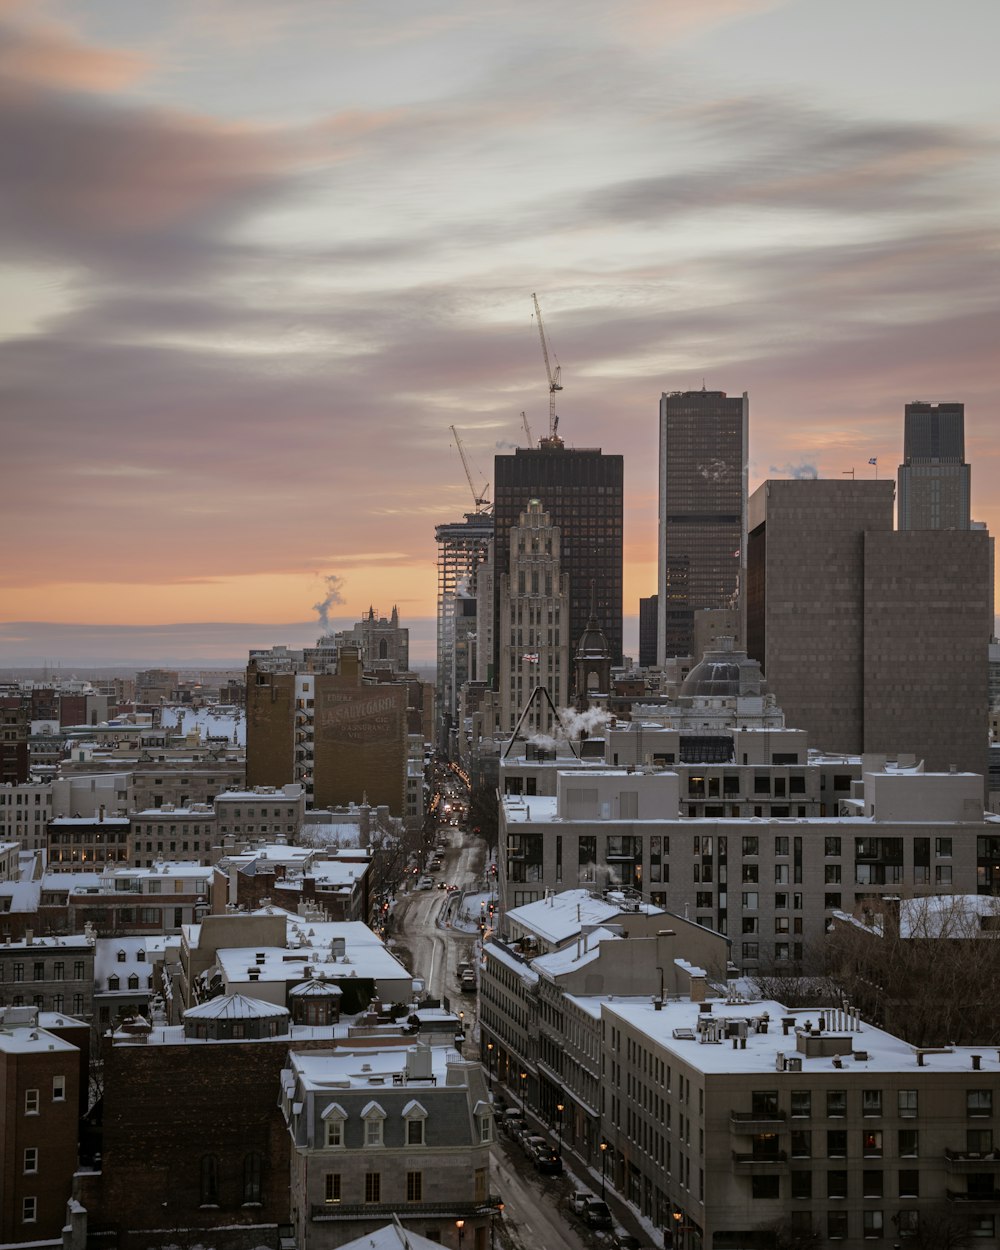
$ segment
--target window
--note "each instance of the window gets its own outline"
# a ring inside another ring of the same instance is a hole
[[[776,884],[788,884],[789,880],[789,864],[776,864],[774,867],[774,880]]]
[[[23,1162],[23,1174],[33,1174],[38,1172],[38,1149],[34,1147],[24,1149]]]
[[[883,1153],[883,1135],[881,1130],[867,1130],[862,1133],[862,1153],[864,1157],[881,1157]]]
[[[120,988],[120,980],[118,976],[113,974],[108,977],[108,988],[109,992],[117,992]]]
[[[862,1090],[862,1112],[863,1116],[882,1116],[882,1090],[867,1090]]]
[[[777,1116],[779,1111],[778,1100],[778,1092],[774,1090],[753,1090],[751,1098],[751,1107],[753,1115],[760,1118],[769,1118]]]
[[[952,865],[937,865],[935,868],[935,883],[939,885],[951,885],[953,880],[952,873]]]
[[[824,910],[833,910],[840,909],[842,905],[842,897],[840,892],[827,892],[824,897]]]
[[[897,1148],[899,1157],[917,1157],[918,1153],[918,1131],[909,1129],[899,1129],[897,1135]]]
[[[759,945],[755,942],[742,942],[742,955],[744,960],[757,960],[759,956]]]
[[[27,1089],[25,1092],[25,1102],[24,1111],[26,1115],[35,1115],[39,1114],[39,1105],[40,1101],[38,1089]]]
[[[844,1211],[830,1211],[827,1215],[827,1236],[831,1239],[842,1239],[847,1237],[848,1224],[847,1219],[847,1213]]]
[[[901,1170],[898,1174],[898,1193],[900,1197],[915,1197],[919,1196],[919,1171],[915,1169],[909,1169],[907,1170]]]
[[[759,879],[759,873],[757,864],[742,864],[742,882],[745,884],[757,884]]]
[[[991,1215],[974,1215],[970,1217],[969,1227],[971,1236],[977,1238],[993,1238],[995,1235],[995,1216]]]
[[[902,1089],[898,1091],[898,1114],[900,1118],[916,1118],[918,1111],[918,1097],[917,1090],[913,1089]]]
[[[838,1198],[842,1199],[847,1197],[847,1170],[835,1170],[827,1172],[827,1196],[830,1198]]]
[[[952,854],[952,838],[948,837],[939,837],[935,839],[935,853],[937,857],[951,858]]]
[[[492,1116],[488,1113],[479,1117],[480,1143],[489,1143],[492,1139]]]
[[[911,1238],[916,1236],[919,1230],[919,1217],[917,1209],[900,1209],[893,1220],[897,1225],[899,1236],[903,1238]]]
[[[791,1115],[794,1117],[807,1117],[811,1115],[811,1091],[807,1090],[793,1090],[791,1093]]]
[[[745,910],[757,910],[759,903],[759,891],[744,891],[742,894],[742,905]],[[707,905],[711,906],[711,902]]]
[[[406,1144],[410,1146],[421,1145],[425,1145],[425,1137],[424,1132],[425,1124],[423,1118],[418,1118],[414,1117],[407,1120],[407,1125]]]
[[[811,1133],[807,1130],[793,1130],[791,1134],[791,1153],[792,1157],[798,1157],[807,1158],[811,1157]]]
[[[789,855],[789,840],[787,836],[777,836],[774,841],[774,854],[776,857]]]
[[[966,1152],[971,1155],[982,1155],[990,1153],[993,1148],[993,1135],[991,1129],[969,1129],[966,1133]]]
[[[879,1169],[864,1169],[863,1174],[863,1188],[862,1192],[864,1198],[881,1198],[883,1194],[883,1172]]]
[[[883,1237],[883,1214],[881,1210],[863,1210],[863,1236],[867,1239],[877,1239]]]
[[[824,880],[826,884],[840,884],[842,879],[841,872],[841,866],[838,864],[827,864],[824,868]]]
[[[381,1177],[380,1173],[374,1172],[367,1172],[365,1175],[365,1194],[364,1201],[367,1203],[379,1203],[381,1200]]]
[[[847,1134],[845,1130],[832,1130],[827,1132],[827,1157],[833,1158],[840,1157],[846,1157],[847,1149]]]
[[[45,980],[45,966],[44,961],[35,961],[33,965],[33,979],[36,981]]]
[[[824,838],[824,853],[825,857],[841,857],[841,838],[838,836],[835,837],[829,836]]]
[[[846,1115],[846,1092],[843,1090],[829,1090],[827,1093],[827,1116],[830,1118],[839,1118]]]
[[[376,1105],[363,1117],[365,1122],[365,1130],[364,1143],[366,1148],[378,1147],[383,1145],[383,1133],[384,1113]]]
[[[751,1195],[754,1200],[773,1200],[779,1198],[779,1176],[753,1176],[751,1180],[752,1184]]]
[[[967,1091],[967,1114],[972,1117],[992,1116],[992,1091],[988,1089],[974,1089]]]
[[[791,1173],[791,1195],[793,1199],[807,1200],[812,1198],[811,1172],[806,1171],[797,1171]]]
[[[200,1173],[201,1177],[201,1205],[217,1205],[219,1197],[218,1180],[218,1161],[214,1155],[207,1154],[202,1156]]]
[[[325,1194],[325,1202],[331,1204],[341,1202],[341,1173],[326,1173],[324,1186]]]
[[[408,1202],[421,1202],[423,1199],[422,1184],[422,1172],[418,1171],[408,1171],[406,1175],[406,1197]]]
[[[22,1201],[22,1223],[32,1223],[37,1221],[37,1198],[32,1196],[30,1197],[24,1197]]]
[[[344,1145],[344,1124],[343,1119],[338,1116],[332,1116],[326,1120],[326,1139],[325,1143],[327,1148],[342,1148]]]

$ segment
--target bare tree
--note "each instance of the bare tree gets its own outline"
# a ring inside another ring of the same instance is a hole
[[[843,993],[869,1020],[898,1034],[914,1045],[976,1044],[993,1045],[1000,1043],[1000,1017],[992,988],[1000,977],[1000,944],[995,926],[1000,920],[1000,910],[994,898],[954,896],[876,901],[856,917],[839,919],[827,941],[828,971]]]
[[[914,1229],[899,1229],[899,1235],[907,1250],[972,1250],[975,1242],[973,1222],[967,1214],[946,1203],[939,1203],[920,1210],[918,1223]]]

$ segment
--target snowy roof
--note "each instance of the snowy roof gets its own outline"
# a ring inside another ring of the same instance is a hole
[[[172,942],[176,947],[178,939],[160,935],[97,938],[95,945],[94,977],[96,983],[103,984],[109,976],[116,975],[121,979],[135,973],[145,977],[152,973],[154,962],[162,957],[168,945]]]
[[[846,1014],[835,1009],[795,1008],[771,1000],[743,1001],[712,1000],[710,1014],[701,1010],[702,1005],[688,1001],[666,1002],[658,1012],[650,1000],[621,1000],[601,999],[602,1015],[622,1021],[697,1070],[710,1074],[776,1073],[779,1055],[801,1059],[803,1073],[832,1075],[837,1069],[878,1073],[905,1072],[907,1080],[918,1081],[924,1073],[973,1072],[972,1056],[979,1055],[983,1077],[1000,1075],[1000,1055],[995,1048],[969,1046],[937,1048],[921,1052],[922,1066],[917,1062],[918,1049],[868,1023],[846,1020]],[[813,1037],[819,1024],[824,1034],[846,1038],[844,1059],[830,1055],[810,1055],[798,1045],[808,1021]],[[734,1049],[729,1038],[717,1043],[700,1041],[699,1022],[712,1019],[744,1026],[747,1047]],[[781,1021],[793,1017],[796,1025],[785,1034]],[[755,1024],[767,1015],[767,1032],[760,1031]]]
[[[621,935],[605,928],[598,928],[586,936],[586,949],[579,950],[576,944],[571,943],[560,949],[538,957],[532,960],[532,967],[545,976],[553,978],[589,964],[599,957],[599,944],[606,940],[622,940]]]
[[[408,1055],[418,1049],[411,1040],[379,1049],[363,1049],[355,1052],[345,1047],[327,1050],[293,1051],[294,1064],[305,1090],[328,1090],[332,1088],[371,1088],[382,1077],[389,1078],[393,1075],[406,1071]],[[431,1061],[430,1068],[439,1089],[446,1084],[449,1070],[468,1067],[481,1072],[480,1066],[460,1060],[451,1044],[426,1046]],[[423,1087],[420,1096],[425,1096]],[[426,1095],[432,1096],[429,1088]]]
[[[10,906],[4,910],[11,912],[33,912],[37,910],[39,905],[42,886],[40,881],[29,882],[23,881],[8,881],[0,883],[0,898],[10,898]]]
[[[290,997],[323,997],[342,996],[342,991],[337,984],[323,980],[311,979],[295,986],[288,992]]]
[[[612,894],[607,898],[594,897],[587,889],[573,889],[550,895],[546,898],[512,909],[507,914],[508,922],[536,935],[542,940],[553,945],[559,945],[578,935],[583,927],[603,924],[624,913],[624,896]],[[644,903],[639,910],[644,914],[658,914],[663,910]]]
[[[367,1232],[358,1238],[342,1244],[340,1250],[440,1250],[440,1242],[430,1240],[408,1229],[404,1230],[397,1222],[384,1226],[372,1232]]]
[[[488,942],[484,947],[484,952],[513,971],[523,980],[529,984],[537,983],[539,975],[530,964],[520,959],[498,942]]]
[[[186,1010],[183,1015],[185,1021],[192,1019],[222,1019],[227,1020],[287,1018],[289,1014],[288,1008],[236,993],[213,998]]]

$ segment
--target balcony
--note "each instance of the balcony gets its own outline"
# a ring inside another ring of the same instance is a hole
[[[742,1112],[730,1111],[730,1128],[731,1132],[743,1134],[772,1131],[779,1131],[785,1127],[786,1115],[783,1111],[769,1112]]]
[[[947,1170],[961,1173],[995,1167],[1000,1164],[1000,1151],[994,1150],[983,1152],[970,1151],[965,1149],[953,1150],[946,1148],[944,1152]]]
[[[503,1202],[498,1195],[491,1195],[484,1202],[448,1202],[346,1203],[338,1202],[311,1204],[310,1217],[314,1222],[351,1221],[366,1219],[390,1222],[394,1215],[400,1215],[405,1219],[426,1219],[487,1218],[499,1213]]]
[[[971,1192],[946,1189],[946,1198],[949,1203],[987,1205],[995,1205],[1000,1204],[1000,1190],[994,1189],[990,1190],[976,1191]]]
[[[773,1171],[777,1167],[787,1164],[789,1155],[784,1151],[774,1152],[770,1154],[754,1153],[744,1153],[733,1151],[732,1156],[735,1169],[738,1173],[747,1173],[757,1175]]]

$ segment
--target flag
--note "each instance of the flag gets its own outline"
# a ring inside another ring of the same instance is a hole
[[[871,465],[877,465],[877,457],[870,457],[868,463]]]
[[[522,661],[528,663],[539,663],[539,656],[536,652],[522,655]]]

